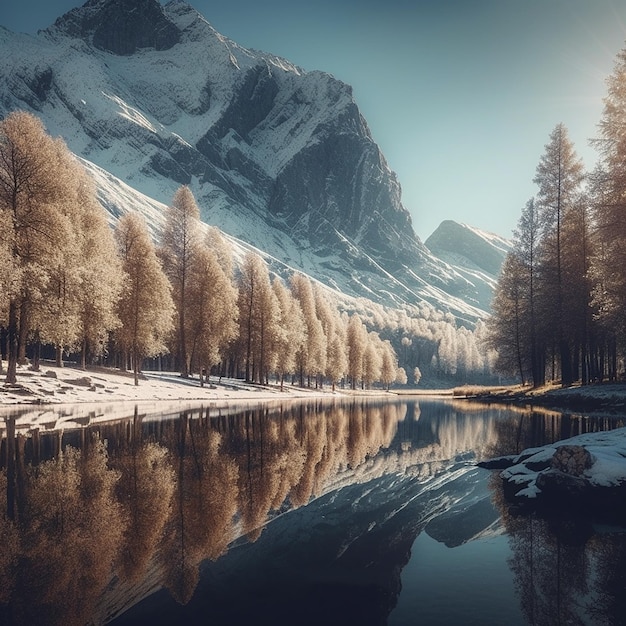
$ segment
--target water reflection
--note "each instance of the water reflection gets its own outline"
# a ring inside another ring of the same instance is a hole
[[[534,514],[524,516],[512,515],[499,495],[500,489],[496,486],[494,491],[508,535],[512,553],[508,560],[515,577],[515,583],[523,613],[528,623],[533,625],[564,624],[586,624],[623,625],[626,613],[626,571],[624,567],[626,560],[626,529],[594,528],[588,520],[563,517],[553,514],[548,519]]]
[[[383,623],[401,592],[400,572],[408,560],[413,540],[424,529],[447,545],[460,545],[499,523],[483,479],[474,462],[484,457],[511,453],[581,431],[617,426],[583,418],[494,407],[473,410],[464,403],[453,403],[357,401],[343,402],[307,402],[232,409],[198,407],[173,414],[134,414],[113,423],[89,424],[68,430],[20,432],[15,439],[4,437],[0,451],[0,488],[7,496],[0,523],[0,624],[104,624],[118,617],[133,624],[137,603],[166,588],[168,597],[204,616],[223,609],[222,600],[242,591],[228,589],[227,581],[259,571],[261,579],[274,572],[277,583],[265,595],[279,594],[283,610],[296,610],[285,598],[290,587],[293,602],[304,602],[303,589],[315,590],[318,612],[339,588],[351,618],[360,610],[362,623]],[[502,514],[513,540],[515,576],[522,582],[528,571],[527,561],[517,551],[519,521]],[[254,556],[233,550],[242,542],[260,546]],[[597,554],[595,569],[600,573],[608,555],[603,543]],[[346,618],[331,601],[332,616]],[[310,609],[310,619],[328,619]]]

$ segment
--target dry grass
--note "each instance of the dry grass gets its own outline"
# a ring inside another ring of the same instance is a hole
[[[451,394],[455,397],[472,397],[489,396],[491,397],[500,396],[504,397],[513,395],[517,395],[530,391],[531,387],[524,387],[520,385],[498,386],[464,385],[453,389]]]

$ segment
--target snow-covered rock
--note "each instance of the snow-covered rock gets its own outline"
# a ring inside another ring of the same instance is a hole
[[[501,472],[505,496],[514,503],[541,508],[560,508],[565,507],[591,513],[608,513],[612,516],[626,517],[626,428],[618,428],[611,431],[584,434],[541,447],[525,450],[520,455],[484,462],[481,466],[493,469],[509,466]]]

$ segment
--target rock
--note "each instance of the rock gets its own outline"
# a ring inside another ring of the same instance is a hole
[[[551,468],[572,476],[582,476],[584,472],[592,467],[593,463],[593,458],[587,449],[581,446],[575,445],[562,445],[557,448],[552,458],[551,464]]]
[[[44,375],[45,377],[50,378],[54,378],[54,379],[58,378],[57,374],[56,372],[52,370],[49,370],[44,373]]]
[[[524,465],[531,471],[540,472],[547,469],[551,467],[551,460],[538,460],[534,461],[529,459]]]
[[[486,469],[493,470],[502,469],[506,469],[514,465],[517,461],[517,456],[502,456],[478,462],[476,466]]]
[[[177,27],[166,17],[160,4],[154,0],[112,0],[108,2],[90,2],[81,9],[72,10],[56,21],[54,28],[75,37],[90,38],[96,48],[118,55],[129,55],[142,48],[153,48],[157,50],[168,50],[180,41],[180,33]]]
[[[571,501],[580,500],[583,496],[587,496],[592,488],[588,480],[562,471],[558,469],[550,469],[541,472],[537,475],[536,484],[546,498],[554,499]]]
[[[92,386],[92,382],[90,377],[85,376],[80,378],[65,381],[68,383],[77,386],[86,387],[90,387]]]

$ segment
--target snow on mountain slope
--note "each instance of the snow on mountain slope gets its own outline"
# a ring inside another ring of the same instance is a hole
[[[161,6],[157,0],[89,0],[84,6],[71,11],[34,37],[0,29],[0,116],[21,108],[39,115],[52,135],[63,137],[73,152],[87,161],[98,184],[100,200],[114,218],[122,210],[136,207],[139,197],[153,224],[180,184],[189,184],[199,204],[203,220],[288,266],[302,271],[345,294],[392,306],[427,302],[470,323],[485,315],[483,277],[442,262],[426,249],[413,230],[410,216],[402,205],[400,185],[373,139],[347,85],[320,71],[307,72],[272,54],[248,50],[220,35],[190,4],[177,0]],[[135,197],[119,180],[140,193]]]
[[[512,250],[512,242],[498,235],[486,232],[467,225],[448,220],[442,222],[426,241],[425,245],[432,253],[445,262],[474,285],[479,295],[477,304],[481,308],[488,309],[499,274],[501,266],[507,253]]]

